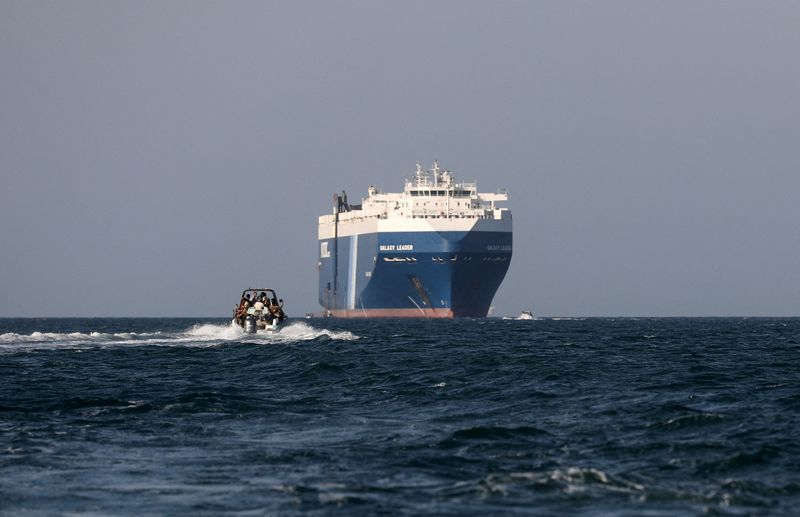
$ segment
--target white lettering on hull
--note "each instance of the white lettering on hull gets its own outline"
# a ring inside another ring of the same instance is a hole
[[[392,245],[379,245],[379,251],[413,251],[414,247],[412,244],[396,244]]]

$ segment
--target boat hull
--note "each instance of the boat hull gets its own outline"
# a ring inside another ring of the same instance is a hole
[[[319,285],[319,302],[328,315],[347,318],[394,317],[432,318],[486,317],[491,302],[509,267],[512,249],[512,232],[504,226],[503,231],[444,231],[376,232],[320,238]]]

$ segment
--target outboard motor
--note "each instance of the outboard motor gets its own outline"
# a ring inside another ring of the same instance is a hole
[[[256,333],[257,327],[257,323],[255,317],[249,314],[244,321],[244,329],[245,333],[252,334]]]

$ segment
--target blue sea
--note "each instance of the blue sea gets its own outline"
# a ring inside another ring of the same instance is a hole
[[[800,512],[800,319],[590,319],[513,320],[292,320],[276,334],[247,336],[218,319],[0,319],[0,513],[6,515],[94,514],[99,515],[380,515],[785,515]]]

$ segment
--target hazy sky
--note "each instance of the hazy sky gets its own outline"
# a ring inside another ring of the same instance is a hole
[[[800,2],[671,1],[301,2],[41,2],[0,0],[0,316],[228,316],[242,288],[252,283],[276,286],[292,316],[317,309],[317,216],[330,211],[332,193],[345,188],[353,201],[371,184],[396,192],[418,161],[439,163],[488,192],[506,186],[514,219],[514,253],[510,270],[494,301],[500,316],[529,308],[540,315],[800,315]]]

